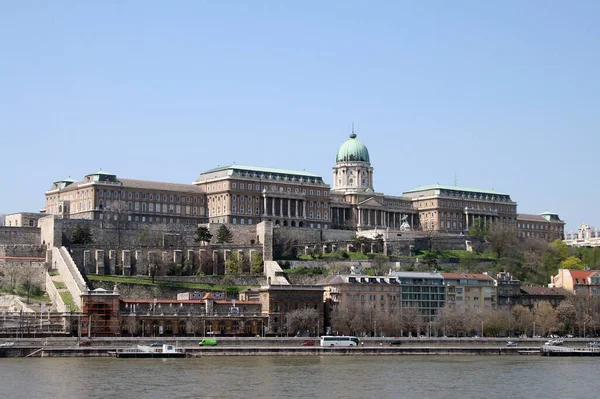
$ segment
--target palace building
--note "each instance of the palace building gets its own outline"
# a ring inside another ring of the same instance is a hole
[[[345,142],[339,147],[334,165],[332,186],[324,182],[322,177],[308,172],[234,164],[215,168],[202,173],[192,184],[183,184],[126,179],[101,170],[85,176],[83,180],[77,181],[70,178],[56,181],[46,193],[45,213],[62,218],[75,218],[97,220],[122,220],[153,223],[222,223],[254,225],[263,221],[271,221],[276,225],[301,228],[363,230],[383,229],[414,230],[427,230],[456,234],[465,233],[478,218],[491,223],[502,223],[515,226],[520,237],[538,237],[549,241],[563,236],[564,223],[554,212],[537,215],[517,215],[517,204],[506,194],[490,190],[440,185],[424,186],[409,190],[398,197],[376,192],[373,183],[374,170],[368,150],[353,131]]]

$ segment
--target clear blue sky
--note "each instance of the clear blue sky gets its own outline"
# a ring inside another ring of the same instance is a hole
[[[2,165],[0,213],[39,210],[44,204],[44,193],[54,181],[70,176],[77,179],[100,168],[126,178],[191,183],[203,170],[232,163],[305,170],[321,175],[329,183],[337,149],[348,136],[354,120],[358,138],[367,145],[375,171],[375,190],[394,195],[423,184],[455,184],[496,190],[510,194],[522,213],[558,212],[571,230],[584,222],[600,227],[597,205],[600,189],[595,178],[600,116],[600,2],[506,1],[297,1],[177,1],[173,2],[131,1],[18,1],[0,3],[0,121]]]

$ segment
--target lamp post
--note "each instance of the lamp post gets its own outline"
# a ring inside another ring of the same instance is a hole
[[[374,336],[377,337],[377,320],[375,320],[374,323]]]
[[[533,325],[533,329],[532,338],[535,338],[535,329],[536,323],[534,320]]]
[[[583,338],[587,337],[586,336],[586,321],[584,321],[583,324]]]
[[[483,339],[484,335],[484,321],[481,321],[481,336]]]

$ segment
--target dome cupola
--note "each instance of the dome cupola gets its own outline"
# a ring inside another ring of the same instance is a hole
[[[336,158],[336,162],[351,162],[355,161],[362,162],[370,162],[369,153],[365,145],[360,141],[356,139],[357,135],[353,131],[350,135],[350,138],[343,143],[338,150]]]

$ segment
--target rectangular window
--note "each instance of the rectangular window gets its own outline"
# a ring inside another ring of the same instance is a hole
[[[240,188],[242,191],[245,187],[244,183],[240,183]]]

